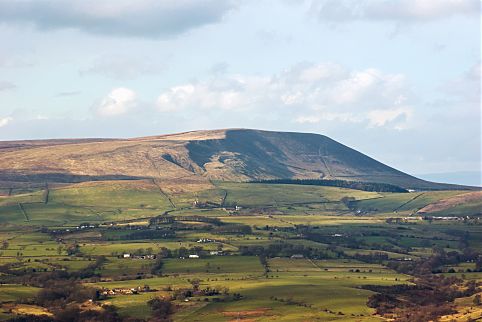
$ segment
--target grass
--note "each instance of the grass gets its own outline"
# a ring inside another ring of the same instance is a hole
[[[105,256],[120,255],[124,253],[132,253],[141,249],[146,250],[151,248],[154,253],[157,253],[162,246],[172,250],[178,249],[181,247],[189,248],[201,246],[206,250],[216,250],[219,243],[210,243],[200,244],[195,242],[183,241],[170,241],[158,240],[147,242],[148,241],[125,242],[110,242],[88,243],[84,243],[80,244],[80,248],[81,252],[87,255],[103,255]],[[236,249],[227,245],[223,244],[225,250],[234,250]]]
[[[126,259],[122,259],[109,257],[107,263],[102,266],[100,273],[104,276],[134,275],[144,273],[150,273],[151,268],[155,260],[148,260]]]
[[[258,311],[262,308],[270,308],[256,318],[261,321],[274,320],[283,320],[290,321],[310,317],[323,319],[323,310],[329,310],[333,312],[325,315],[325,319],[344,320],[351,318],[351,314],[361,315],[367,321],[371,318],[372,310],[367,308],[365,304],[367,298],[372,292],[355,288],[366,283],[379,283],[387,285],[397,283],[394,277],[381,275],[367,279],[360,278],[354,274],[342,274],[319,272],[313,271],[311,267],[306,267],[306,270],[297,265],[294,273],[273,272],[272,278],[251,280],[235,280],[222,282],[231,290],[243,294],[243,301],[207,305],[185,320],[193,322],[196,318],[207,319],[214,321],[225,321],[225,312],[236,312],[242,316],[245,311]],[[341,311],[344,315],[337,315]]]
[[[203,298],[192,298],[189,303],[181,302],[179,311],[175,316],[175,320],[190,321],[202,320],[217,321],[225,321],[231,317],[255,315],[258,321],[281,320],[291,321],[306,318],[348,321],[379,321],[370,315],[374,312],[365,305],[367,299],[372,292],[357,288],[365,284],[391,285],[404,282],[406,277],[373,265],[364,267],[373,269],[372,273],[356,273],[347,271],[351,264],[362,267],[363,263],[355,262],[330,261],[323,264],[342,269],[344,271],[325,271],[316,267],[307,260],[275,259],[270,260],[271,272],[267,278],[261,275],[262,269],[257,258],[231,256],[233,257],[217,257],[208,261],[221,267],[221,272],[215,275],[204,272],[208,260],[169,260],[165,263],[167,276],[150,279],[99,283],[94,284],[99,287],[134,287],[147,284],[159,292],[136,295],[116,296],[105,301],[121,307],[120,312],[125,315],[147,317],[149,312],[145,302],[156,295],[165,295],[164,287],[170,286],[174,289],[188,286],[190,279],[197,278],[201,279],[201,288],[208,286],[215,287],[228,287],[231,292],[239,292],[242,296],[242,300],[219,303],[204,302]],[[282,268],[277,273],[273,268],[275,267]],[[190,272],[185,271],[186,266],[190,268]]]
[[[29,299],[33,298],[39,290],[39,288],[13,284],[0,284],[0,302],[10,302],[18,300]]]
[[[436,216],[457,216],[461,217],[468,216],[482,216],[482,200],[475,201],[466,202],[456,205],[448,209],[431,213],[431,215]]]
[[[127,208],[156,209],[168,209],[170,206],[166,196],[160,193],[158,187],[150,181],[123,181],[121,182],[91,182],[78,184],[58,189],[53,189],[50,194],[50,199],[52,203],[86,207],[90,206],[98,208],[106,207]]]
[[[235,204],[246,207],[277,206],[308,203],[321,203],[333,201],[339,201],[343,196],[352,197],[358,200],[377,197],[378,193],[332,187],[307,186],[297,185],[267,184],[241,183],[231,183],[223,182],[216,185],[227,192],[226,205]]]
[[[229,223],[238,223],[245,224],[251,226],[255,226],[260,227],[264,226],[285,227],[293,227],[292,224],[284,221],[278,220],[272,216],[262,215],[255,216],[240,216],[218,217],[222,222]]]
[[[241,273],[258,275],[263,272],[263,268],[257,257],[243,256],[244,257],[236,256],[216,256],[211,258],[201,259],[168,259],[163,262],[165,262],[163,270],[166,274],[183,273],[193,274],[196,273],[212,273],[216,274],[221,273]]]
[[[383,193],[380,198],[369,199],[358,201],[355,204],[356,208],[367,211],[375,211],[381,213],[391,213],[395,212],[406,213],[413,213],[431,203],[448,197],[457,195],[461,193],[460,191],[431,191],[427,192],[399,193]]]
[[[42,203],[43,201],[43,191],[35,191],[37,192],[33,192],[15,195],[9,196],[0,196],[0,206],[15,205],[19,203]]]

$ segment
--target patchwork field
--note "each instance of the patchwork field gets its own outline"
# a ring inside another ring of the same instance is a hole
[[[176,188],[171,184],[142,179],[136,180],[99,181],[38,187],[0,196],[0,301],[2,305],[1,320],[22,316],[57,317],[69,305],[75,307],[78,315],[93,311],[116,315],[118,319],[132,318],[147,319],[159,316],[152,299],[160,301],[166,309],[164,318],[176,321],[382,321],[388,317],[376,304],[376,295],[416,284],[424,263],[435,263],[428,268],[430,276],[457,278],[458,288],[467,288],[466,283],[482,283],[480,255],[482,248],[482,227],[476,210],[481,200],[474,197],[460,199],[461,191],[432,191],[404,193],[373,192],[334,187],[282,184],[212,182],[204,189]],[[454,311],[443,318],[477,315],[477,310],[464,313],[475,295],[464,294],[448,304]],[[76,296],[62,295],[64,290]]]

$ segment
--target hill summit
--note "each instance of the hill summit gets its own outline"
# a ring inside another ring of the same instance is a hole
[[[386,183],[409,189],[453,189],[458,186],[430,182],[419,179],[397,170],[373,159],[330,138],[319,134],[268,131],[244,129],[227,129],[221,130],[195,131],[175,134],[127,139],[80,139],[17,141],[0,142],[0,181],[19,182],[71,182],[147,178],[172,182],[181,180],[184,184],[207,182],[211,180],[242,181],[272,179],[337,179],[341,180]]]

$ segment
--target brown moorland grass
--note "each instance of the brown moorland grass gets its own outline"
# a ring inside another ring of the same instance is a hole
[[[428,213],[437,212],[449,209],[453,207],[461,204],[479,201],[482,201],[482,191],[473,192],[465,193],[437,201],[426,206],[419,210],[418,213]]]

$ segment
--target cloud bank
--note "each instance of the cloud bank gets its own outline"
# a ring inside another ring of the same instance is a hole
[[[218,22],[231,10],[236,7],[232,0],[179,0],[173,1],[139,0],[134,1],[126,0],[107,1],[103,0],[26,0],[20,1],[0,0],[0,23],[27,23],[44,30],[51,29],[75,29],[94,34],[120,36],[157,38],[173,36],[204,25]]]
[[[377,69],[350,70],[340,65],[331,63],[313,64],[303,63],[275,75],[263,76],[238,75],[222,76],[200,81],[181,84],[166,89],[158,97],[156,104],[158,110],[162,112],[193,113],[199,112],[208,113],[214,110],[250,113],[273,113],[291,117],[291,122],[304,123],[317,123],[328,120],[335,120],[343,122],[360,123],[375,127],[386,126],[400,129],[405,128],[413,112],[408,99],[412,95],[406,83],[404,75],[384,73]]]

